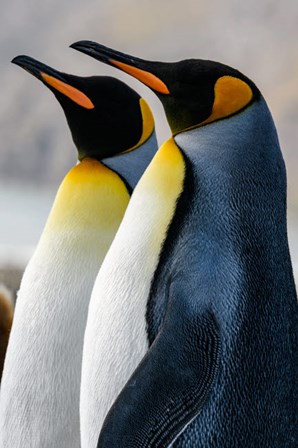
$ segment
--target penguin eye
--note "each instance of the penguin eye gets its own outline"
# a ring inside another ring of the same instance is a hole
[[[41,73],[41,76],[44,82],[52,87],[82,107],[88,109],[94,109],[95,107],[91,100],[84,93],[72,86],[56,78],[45,73]]]

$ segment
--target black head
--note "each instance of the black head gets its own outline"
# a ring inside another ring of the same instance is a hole
[[[43,82],[54,94],[64,110],[73,139],[78,151],[80,160],[87,156],[100,159],[133,149],[141,144],[150,136],[154,129],[153,117],[147,103],[132,89],[122,82],[114,78],[105,76],[81,77],[60,72],[28,56],[18,56],[11,61],[20,66]]]
[[[153,90],[162,101],[172,132],[176,134],[190,128],[195,127],[228,117],[240,111],[259,98],[260,94],[256,86],[245,76],[238,71],[232,68],[217,62],[194,59],[186,60],[174,63],[155,62],[147,61],[127,55],[90,41],[80,41],[70,46],[99,60],[122,70],[138,79]]]

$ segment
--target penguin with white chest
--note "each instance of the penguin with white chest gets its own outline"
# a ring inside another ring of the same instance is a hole
[[[121,320],[121,347],[126,347],[125,359],[132,359],[138,365],[107,416],[99,438],[98,447],[162,448],[169,446],[177,447],[232,448],[246,447],[295,448],[298,443],[298,345],[297,341],[298,307],[288,247],[286,223],[286,174],[274,124],[267,106],[259,90],[249,79],[233,68],[212,61],[190,60],[174,63],[148,62],[88,41],[80,41],[73,47],[134,76],[152,89],[162,102],[174,136],[160,148],[137,186],[109,254],[128,248],[138,260],[127,257],[125,269],[130,279],[122,295],[109,296],[111,300],[129,303],[128,289],[133,299],[128,317],[121,311],[113,320]],[[104,261],[103,270],[117,271],[112,255]],[[135,279],[149,277],[147,287],[142,289]],[[150,266],[141,259],[146,253],[156,261]],[[131,239],[133,225],[136,234],[148,236]],[[114,335],[114,345],[119,343]]]
[[[123,83],[111,77],[79,77],[59,72],[27,56],[19,56],[12,61],[42,81],[55,95],[63,109],[79,155],[80,163],[70,170],[62,182],[38,245],[26,269],[18,295],[15,316],[6,357],[1,387],[0,408],[0,448],[80,448],[79,400],[83,339],[89,302],[93,284],[103,259],[114,237],[130,198],[131,191],[156,151],[156,143],[153,117],[147,103],[134,91]]]

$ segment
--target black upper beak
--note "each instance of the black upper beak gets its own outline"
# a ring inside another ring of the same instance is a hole
[[[100,61],[113,66],[113,64],[109,61],[113,60],[117,61],[122,62],[131,66],[138,67],[136,68],[146,69],[146,61],[120,52],[112,49],[105,46],[92,41],[83,40],[74,43],[69,46],[75,49],[92,57]]]
[[[40,80],[43,81],[41,74],[44,73],[62,81],[65,81],[63,75],[58,71],[48,66],[47,65],[36,60],[35,59],[25,55],[21,55],[14,58],[11,62],[19,66]]]

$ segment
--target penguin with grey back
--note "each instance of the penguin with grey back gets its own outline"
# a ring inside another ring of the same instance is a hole
[[[174,137],[160,148],[141,180],[132,198],[140,201],[145,188],[154,188],[153,181],[162,157],[174,158],[179,152],[183,180],[160,253],[146,302],[146,320],[149,349],[122,391],[106,418],[99,438],[98,447],[162,448],[211,447],[233,448],[246,447],[295,448],[298,444],[298,306],[288,246],[286,220],[286,173],[274,124],[265,101],[256,85],[238,71],[222,64],[204,60],[188,60],[175,63],[150,62],[130,56],[89,41],[73,43],[74,48],[134,76],[152,89],[161,100]]]
[[[26,70],[38,79],[53,92],[63,109],[78,153],[79,162],[67,174],[61,184],[37,247],[25,271],[18,294],[16,309],[4,366],[0,400],[0,448],[80,448],[79,402],[83,341],[89,303],[95,278],[122,219],[129,200],[131,191],[156,151],[156,144],[153,116],[145,100],[123,82],[111,77],[80,77],[58,71],[28,56],[19,56],[12,61]]]

